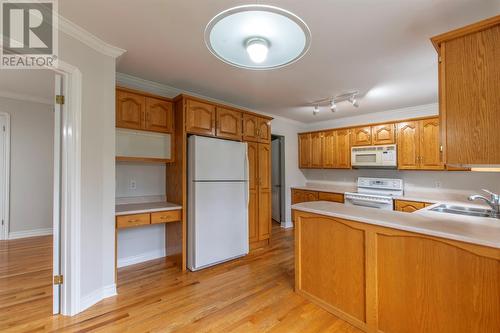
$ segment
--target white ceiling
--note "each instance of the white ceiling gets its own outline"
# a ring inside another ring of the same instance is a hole
[[[437,56],[428,38],[432,36],[500,13],[500,0],[304,0],[258,1],[265,4],[278,6],[297,14],[309,25],[312,33],[312,44],[308,54],[298,62],[284,68],[270,71],[252,71],[235,68],[216,59],[205,46],[203,38],[204,28],[211,18],[221,11],[237,5],[255,3],[255,1],[207,0],[202,1],[188,0],[65,0],[58,3],[62,15],[109,43],[127,50],[117,65],[118,71],[253,109],[279,115],[304,122],[313,122],[335,118],[437,102]],[[305,107],[309,102],[356,88],[365,96],[360,99],[360,108],[356,109],[346,103],[339,105],[339,111],[334,115],[325,107],[319,115],[313,116],[311,107]]]

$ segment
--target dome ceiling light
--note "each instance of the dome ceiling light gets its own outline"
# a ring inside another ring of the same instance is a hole
[[[205,42],[211,53],[221,60],[236,67],[255,70],[264,70],[284,67],[298,60],[307,53],[311,42],[311,33],[306,23],[293,13],[277,7],[265,5],[244,5],[225,10],[214,17],[208,24],[205,30]]]
[[[359,96],[359,91],[355,90],[357,91],[352,91],[335,96],[326,98],[312,102],[310,105],[314,106],[313,115],[317,115],[319,112],[319,106],[324,105],[329,105],[331,111],[336,113],[337,109],[337,103],[347,101],[357,108],[359,107],[359,103],[355,96]]]

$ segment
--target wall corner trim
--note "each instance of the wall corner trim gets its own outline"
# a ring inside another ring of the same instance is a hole
[[[284,221],[286,222],[281,222],[281,228],[287,229],[292,228],[294,227],[293,222],[289,221]]]
[[[97,51],[103,54],[112,57],[117,58],[127,51],[125,50],[107,43],[101,39],[79,26],[61,15],[58,15],[58,19],[59,21],[58,26],[58,30],[76,39]]]
[[[116,296],[117,294],[116,284],[111,284],[98,289],[85,296],[81,297],[81,299],[78,313],[83,311],[94,305],[100,301],[110,297]],[[70,315],[77,314],[75,313]]]

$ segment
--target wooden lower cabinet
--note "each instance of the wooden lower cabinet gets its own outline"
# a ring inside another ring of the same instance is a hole
[[[395,200],[394,203],[394,210],[403,212],[412,213],[416,211],[424,208],[430,205],[432,205],[431,203],[423,202],[412,201],[402,200]]]
[[[313,201],[318,201],[319,197],[318,193],[317,191],[313,191],[296,189],[292,189],[292,205],[297,203]]]
[[[249,234],[250,247],[254,248],[267,245],[271,234],[271,176],[270,172],[271,168],[271,156],[270,145],[252,142],[248,142],[249,178]]]
[[[500,249],[481,246],[330,217],[295,210],[295,288],[296,292],[344,320],[366,332],[401,333],[473,333],[498,332],[500,325]]]
[[[344,203],[344,194],[340,193],[320,192],[318,194],[318,200],[321,201],[328,201],[340,203]]]

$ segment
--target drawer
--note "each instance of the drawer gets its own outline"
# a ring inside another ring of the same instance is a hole
[[[146,225],[150,224],[150,214],[135,214],[133,215],[129,215],[117,216],[116,219],[116,224],[117,228],[126,228],[139,226]]]
[[[319,195],[319,201],[328,201],[340,203],[344,203],[344,195],[339,193],[320,192]]]
[[[433,204],[429,203],[423,202],[410,201],[402,200],[395,200],[394,205],[394,210],[403,212],[412,213],[416,211],[424,208]]]
[[[151,223],[153,224],[164,223],[180,221],[181,219],[181,210],[170,210],[172,211],[167,211],[151,213]]]

